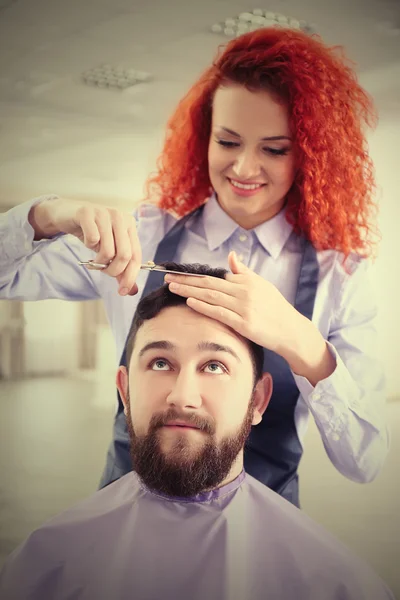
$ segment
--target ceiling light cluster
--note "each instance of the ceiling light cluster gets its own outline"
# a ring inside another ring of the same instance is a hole
[[[237,37],[250,31],[254,31],[261,28],[270,27],[286,27],[304,31],[310,33],[315,32],[315,26],[309,24],[305,21],[287,17],[280,13],[276,13],[269,11],[265,11],[262,9],[255,9],[250,12],[244,12],[237,16],[228,18],[222,22],[216,23],[211,26],[211,32],[225,35],[229,37]]]
[[[150,74],[130,68],[116,67],[106,64],[105,64],[84,72],[82,76],[83,81],[87,84],[103,88],[108,88],[125,89],[140,83],[147,81],[152,78]]]

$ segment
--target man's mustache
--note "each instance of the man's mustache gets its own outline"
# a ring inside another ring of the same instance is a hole
[[[170,408],[166,412],[153,415],[150,421],[149,430],[155,430],[169,424],[171,421],[178,421],[188,426],[194,427],[202,431],[211,435],[215,432],[215,426],[213,422],[202,417],[194,413],[184,413],[178,412],[176,409]]]

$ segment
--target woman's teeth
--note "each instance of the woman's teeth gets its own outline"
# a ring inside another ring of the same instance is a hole
[[[231,184],[236,187],[240,189],[249,190],[253,190],[261,187],[265,184],[244,184],[237,182],[233,180],[230,180]]]

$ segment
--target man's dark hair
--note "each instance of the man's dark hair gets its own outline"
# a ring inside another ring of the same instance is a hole
[[[135,312],[126,343],[126,367],[129,368],[130,361],[137,332],[142,325],[144,321],[155,318],[162,310],[168,307],[186,305],[186,298],[173,293],[169,289],[167,284],[163,284],[162,286],[141,299]],[[199,264],[180,264],[172,262],[165,262],[161,264],[167,269],[182,273],[194,273],[209,276],[217,277],[223,279],[228,271],[222,268],[213,268],[207,265]],[[263,372],[264,355],[262,347],[247,339],[253,365],[254,375],[254,385],[261,379]],[[150,272],[149,277],[153,276]]]

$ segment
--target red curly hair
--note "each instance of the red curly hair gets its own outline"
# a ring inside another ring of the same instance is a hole
[[[212,191],[208,171],[208,146],[211,129],[212,105],[215,92],[220,85],[230,82],[243,85],[251,91],[267,90],[278,95],[288,105],[290,125],[298,158],[297,173],[287,198],[286,209],[287,218],[297,232],[305,235],[317,249],[335,249],[348,256],[351,251],[363,256],[369,255],[373,245],[370,218],[376,207],[374,200],[375,183],[372,165],[363,126],[373,127],[376,123],[376,113],[371,99],[358,83],[353,69],[348,65],[341,48],[325,46],[318,36],[310,36],[301,32],[282,28],[264,28],[241,36],[231,41],[182,99],[168,122],[165,143],[157,164],[158,171],[147,179],[146,186],[147,198],[155,197],[159,206],[181,217],[204,203]]]

